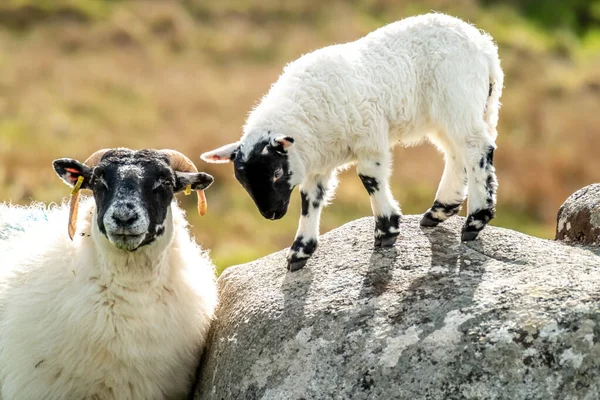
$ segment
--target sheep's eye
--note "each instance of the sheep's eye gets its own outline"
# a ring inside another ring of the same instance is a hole
[[[154,191],[162,187],[169,187],[173,185],[171,181],[167,179],[162,178],[160,179],[154,183],[153,188]]]
[[[94,182],[96,185],[94,186],[98,186],[101,187],[105,189],[109,189],[108,184],[105,179],[101,176],[98,176],[94,178]]]

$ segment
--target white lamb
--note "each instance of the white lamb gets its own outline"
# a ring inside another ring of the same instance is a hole
[[[12,240],[11,246],[5,245],[0,268],[0,400],[94,399],[98,400],[185,399],[191,387],[217,300],[214,267],[207,255],[190,236],[183,211],[173,201],[173,194],[185,189],[203,190],[213,182],[212,176],[197,172],[192,162],[179,152],[167,151],[115,149],[96,152],[84,164],[72,159],[55,160],[54,167],[59,176],[70,185],[92,190],[95,197],[83,200],[79,208],[79,193],[72,196],[70,209],[63,205],[51,208]],[[27,210],[4,206],[0,212],[26,216]],[[67,220],[73,241],[66,234]],[[7,229],[6,222],[0,229]]]
[[[493,163],[498,115],[503,79],[497,48],[491,37],[465,22],[446,15],[433,13],[405,19],[385,26],[354,42],[326,47],[305,55],[288,65],[278,80],[247,119],[241,140],[201,155],[205,161],[218,163],[233,160],[235,176],[250,194],[263,216],[270,219],[278,219],[285,215],[293,187],[300,185],[302,200],[302,213],[297,234],[288,256],[288,269],[295,270],[303,267],[316,248],[321,210],[334,189],[336,170],[350,163],[356,163],[359,176],[369,194],[376,221],[375,246],[393,246],[399,233],[400,208],[392,196],[389,185],[391,160],[389,148],[400,142],[408,146],[429,138],[445,155],[445,169],[433,205],[423,218],[422,226],[434,226],[457,213],[468,193],[468,218],[462,232],[462,240],[473,240],[494,216],[497,184]]]

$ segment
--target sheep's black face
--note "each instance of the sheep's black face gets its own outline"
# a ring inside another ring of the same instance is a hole
[[[238,151],[234,159],[234,173],[236,178],[251,196],[260,212],[265,218],[274,220],[282,218],[286,214],[293,188],[290,184],[291,175],[289,165],[288,155],[281,145],[271,144],[267,141],[263,141],[256,144],[246,155]]]
[[[84,177],[83,189],[92,189],[96,204],[96,222],[101,233],[106,236],[111,243],[120,249],[133,251],[154,241],[165,233],[165,222],[170,204],[176,192],[183,190],[188,184],[195,190],[201,190],[209,186],[213,180],[211,176],[203,173],[186,173],[174,171],[170,166],[168,157],[159,151],[151,150],[136,151],[125,149],[117,149],[106,152],[98,165],[93,169],[72,159],[61,159],[54,162],[55,170],[66,182],[72,185],[80,175]]]
[[[173,198],[175,183],[175,176],[169,165],[167,157],[149,151],[131,152],[118,150],[106,154],[101,162],[94,170],[91,183],[97,207],[97,223],[100,231],[117,247],[129,250],[133,250],[150,243],[165,232],[164,223],[168,208]]]

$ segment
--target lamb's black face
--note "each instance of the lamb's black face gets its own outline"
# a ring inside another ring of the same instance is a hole
[[[85,178],[82,188],[92,190],[95,197],[98,229],[118,248],[130,251],[151,243],[165,232],[165,222],[170,204],[176,192],[183,190],[189,184],[195,190],[201,190],[209,186],[213,180],[211,176],[203,173],[185,173],[174,171],[170,166],[168,157],[159,151],[151,150],[136,151],[125,149],[117,149],[106,152],[98,165],[93,169],[71,159],[61,159],[54,162],[55,171],[67,182],[72,185],[80,175]]]
[[[280,219],[286,214],[293,188],[290,184],[290,175],[288,155],[281,146],[274,146],[267,141],[263,141],[256,144],[248,154],[243,155],[238,151],[234,159],[234,173],[236,178],[246,190],[254,201],[261,214],[268,219]]]

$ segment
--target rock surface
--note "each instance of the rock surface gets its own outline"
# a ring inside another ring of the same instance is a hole
[[[589,245],[600,245],[600,184],[592,184],[581,189],[574,193],[563,203],[558,212],[557,221],[556,239],[571,243]]]
[[[275,399],[600,399],[600,248],[571,247],[558,242],[538,239],[505,229],[487,227],[476,242],[460,244],[460,229],[464,219],[455,217],[436,228],[419,228],[419,216],[405,216],[401,224],[401,236],[393,249],[372,249],[373,219],[364,217],[322,236],[319,249],[303,270],[287,273],[284,251],[250,263],[227,269],[220,278],[221,302],[203,361],[195,399]]]

